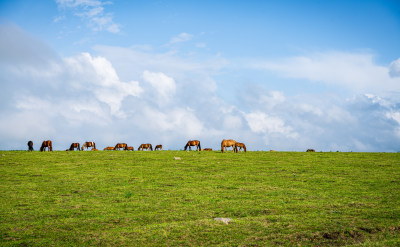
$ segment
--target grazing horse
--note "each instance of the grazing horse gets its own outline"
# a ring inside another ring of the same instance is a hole
[[[47,146],[48,150],[49,151],[53,151],[52,148],[52,141],[50,140],[46,140],[48,141],[43,141],[40,149],[41,153],[43,150],[44,152]]]
[[[98,151],[98,149],[94,148],[92,148],[92,151]]]
[[[138,149],[138,151],[142,150],[143,152],[144,148],[146,150],[151,149],[149,150],[153,151],[152,145],[150,144],[141,144]]]
[[[96,148],[95,143],[96,142],[86,142],[82,145],[81,150],[83,151],[85,147],[88,151],[88,149],[89,147]]]
[[[212,148],[206,148],[204,149],[202,150],[204,151],[212,151]]]
[[[227,149],[228,147],[232,147],[234,152],[237,152],[235,147],[236,141],[232,140],[233,139],[228,140],[224,140],[226,139],[222,140],[221,145],[221,151],[223,154],[225,148],[226,153],[228,151]]]
[[[33,142],[32,141],[28,141],[27,146],[28,144],[28,151],[33,151],[34,150],[33,147]]]
[[[128,151],[134,151],[134,148],[131,146],[129,146],[125,149]]]
[[[162,145],[157,145],[156,144],[155,151],[158,150],[163,150],[163,149]]]
[[[246,152],[246,147],[244,143],[242,143],[236,142],[235,144],[235,148],[236,152],[241,151],[242,151],[243,148],[244,152]]]
[[[80,150],[80,144],[78,143],[72,143],[69,149],[69,151],[74,151],[75,149],[76,147],[79,152]]]
[[[307,149],[306,153],[307,152],[315,152],[315,150],[313,149]]]
[[[185,152],[189,146],[189,150],[191,151],[191,146],[196,146],[196,151],[200,151],[201,150],[200,141],[196,140],[189,140],[185,146],[184,148]]]
[[[114,150],[114,147],[107,147],[102,150]]]
[[[120,150],[122,147],[123,150],[127,150],[127,144],[125,143],[117,143],[115,147],[114,146],[114,150]]]

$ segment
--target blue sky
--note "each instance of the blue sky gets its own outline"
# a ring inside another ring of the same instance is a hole
[[[222,139],[232,138],[247,144],[250,150],[287,150],[302,151],[310,148],[326,151],[377,151],[400,152],[400,3],[396,1],[148,1],[49,0],[45,1],[0,1],[0,81],[2,85],[0,113],[4,116],[0,122],[0,149],[25,149],[27,140],[33,140],[37,147],[44,139],[52,139],[57,149],[65,149],[73,142],[96,141],[101,148],[123,141],[136,147],[142,143],[162,144],[170,149],[181,149],[188,139],[200,139],[204,146],[217,149]]]

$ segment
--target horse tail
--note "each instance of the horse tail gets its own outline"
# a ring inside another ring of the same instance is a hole
[[[96,146],[94,141],[93,144],[94,149],[96,149]]]
[[[150,145],[150,150],[153,151],[153,148],[151,144]]]
[[[49,147],[50,151],[53,151],[52,147],[52,143],[53,142],[49,141]]]
[[[78,151],[80,151],[80,144],[78,142]]]
[[[246,146],[244,144],[244,152],[246,152]]]
[[[202,151],[201,150],[200,141],[198,141],[198,150]]]

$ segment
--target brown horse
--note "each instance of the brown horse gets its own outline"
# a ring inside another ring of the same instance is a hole
[[[141,144],[138,149],[138,151],[142,150],[143,152],[144,148],[146,150],[151,149],[149,150],[153,151],[152,145],[150,144]]]
[[[83,151],[85,147],[88,151],[89,147],[96,148],[95,143],[96,142],[86,142],[82,145],[81,150]]]
[[[34,150],[33,147],[33,142],[32,141],[28,141],[27,146],[28,144],[28,151],[33,151]]]
[[[235,148],[236,152],[241,151],[243,149],[245,153],[246,151],[246,147],[244,143],[242,143],[236,142],[235,144]]]
[[[196,151],[200,151],[201,150],[200,141],[196,140],[189,140],[185,146],[184,148],[185,152],[189,146],[189,150],[191,151],[191,146],[196,146]]]
[[[114,150],[114,147],[107,147],[102,150]]]
[[[204,151],[212,151],[212,148],[206,148],[204,149],[202,150]]]
[[[156,145],[155,150],[155,151],[158,150],[163,150],[163,146],[161,145]]]
[[[307,149],[306,153],[307,152],[315,152],[315,150],[313,149]]]
[[[48,148],[48,151],[53,151],[52,148],[52,141],[50,140],[46,140],[48,141],[43,141],[41,146],[40,151],[45,151],[46,147]]]
[[[92,148],[92,151],[98,151],[98,149],[94,148]]]
[[[233,139],[228,140],[224,140],[226,139],[222,140],[221,145],[221,151],[223,154],[225,148],[225,151],[229,151],[227,149],[228,147],[232,147],[234,152],[236,152],[236,148],[235,147],[236,141],[232,140]]]
[[[134,148],[132,146],[128,146],[126,150],[129,151],[134,151]]]
[[[74,151],[75,149],[76,147],[79,152],[80,150],[80,144],[78,143],[72,143],[69,149],[69,151]]]
[[[127,150],[127,144],[125,143],[117,143],[115,147],[114,146],[114,150],[120,150],[122,147],[123,150]]]

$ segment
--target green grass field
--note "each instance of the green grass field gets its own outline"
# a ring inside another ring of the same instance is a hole
[[[1,246],[83,246],[93,245],[116,246],[269,246],[273,245],[294,246],[332,246],[400,246],[400,153],[317,153],[295,152],[256,152],[238,153],[166,151],[156,152],[103,151],[95,152],[50,152],[0,151],[1,195],[0,228]],[[232,218],[228,225],[213,219],[218,217]]]

